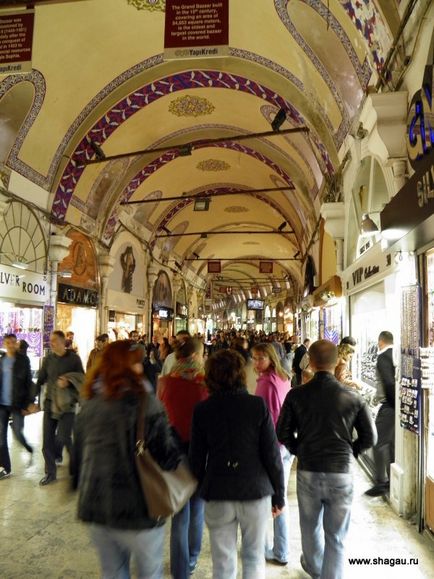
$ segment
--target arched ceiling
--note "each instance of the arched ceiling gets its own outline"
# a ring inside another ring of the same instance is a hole
[[[255,0],[230,2],[229,55],[225,58],[164,61],[164,1],[141,0],[142,11],[126,0],[91,0],[36,6],[32,72],[21,77],[11,76],[0,79],[0,132],[8,137],[7,166],[51,192],[52,218],[87,228],[109,248],[126,215],[135,222],[155,255],[180,264],[207,278],[206,258],[222,258],[222,280],[231,278],[240,291],[259,278],[265,294],[280,282],[287,289],[302,282],[302,262],[292,257],[305,255],[317,227],[321,190],[338,167],[338,153],[358,110],[369,82],[375,82],[400,23],[397,2],[342,0]],[[237,140],[237,136],[270,131],[270,124],[281,107],[287,112],[281,129],[305,128],[309,131]],[[107,157],[155,148],[166,149],[92,164],[96,160],[95,143]],[[260,258],[276,260],[273,275],[263,280],[257,271]],[[192,195],[210,196],[209,212],[194,211]],[[177,145],[196,142],[190,155],[183,156]],[[11,105],[11,95],[21,87],[20,100]],[[120,205],[126,201],[150,200],[150,204]],[[257,193],[253,191],[281,187],[287,189]],[[209,140],[227,138],[215,144]],[[201,257],[191,260],[192,253]]]

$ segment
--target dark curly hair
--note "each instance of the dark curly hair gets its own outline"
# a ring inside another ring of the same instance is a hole
[[[210,394],[221,391],[230,391],[246,388],[245,360],[237,351],[227,349],[218,351],[208,358],[205,365],[205,380]]]

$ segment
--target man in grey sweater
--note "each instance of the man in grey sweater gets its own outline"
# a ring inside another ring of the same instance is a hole
[[[40,480],[40,485],[44,486],[56,480],[56,458],[60,458],[64,445],[70,451],[72,442],[71,438],[75,415],[75,409],[79,396],[78,386],[85,376],[81,360],[77,354],[71,350],[66,349],[65,340],[65,334],[61,331],[55,331],[51,334],[50,341],[51,352],[44,358],[37,380],[37,390],[39,398],[42,385],[46,383],[46,392],[44,404],[43,437],[43,454],[45,462],[45,476]]]

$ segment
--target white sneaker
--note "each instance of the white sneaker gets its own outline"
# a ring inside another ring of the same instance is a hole
[[[1,468],[0,471],[0,480],[5,478],[9,477],[11,473],[6,471],[4,468]]]

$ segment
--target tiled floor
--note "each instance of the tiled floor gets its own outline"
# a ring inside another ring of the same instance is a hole
[[[34,466],[27,468],[28,454],[12,440],[13,477],[0,481],[0,579],[17,579],[38,578],[49,579],[70,577],[88,579],[99,576],[97,559],[88,538],[86,527],[77,521],[75,515],[76,497],[68,491],[67,470],[64,466],[59,469],[59,481],[47,487],[40,488],[37,483],[43,475],[43,461],[38,450]],[[347,542],[347,557],[413,558],[418,559],[418,565],[392,567],[388,565],[372,566],[352,566],[347,562],[346,577],[350,579],[364,578],[375,579],[401,578],[412,579],[434,579],[434,543],[416,532],[413,526],[396,516],[381,498],[369,499],[362,494],[370,485],[363,472],[356,467],[355,476],[355,496],[351,526]],[[267,566],[267,578],[308,578],[299,566],[300,538],[294,480],[292,475],[289,497],[289,508],[291,531],[291,554],[289,564],[286,568]],[[196,579],[212,579],[208,538],[205,533],[204,544],[199,565],[195,575]],[[26,418],[26,432],[32,444],[40,447],[41,415]],[[165,569],[168,578],[168,553],[166,540]]]

